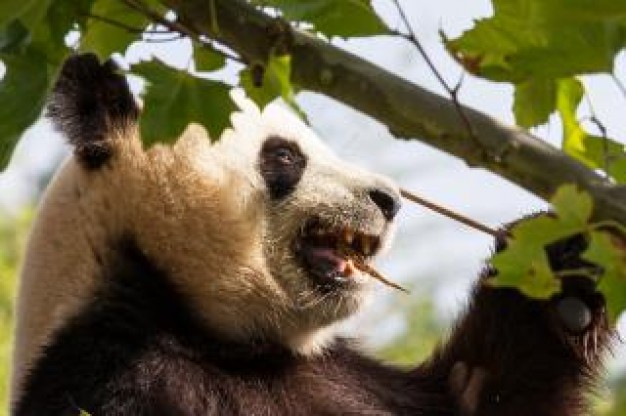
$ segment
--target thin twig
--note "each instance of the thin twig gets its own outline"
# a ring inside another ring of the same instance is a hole
[[[407,33],[401,32],[397,30],[391,30],[392,34],[403,38],[413,45],[419,53],[439,83],[444,89],[450,97],[456,110],[470,137],[477,145],[483,151],[482,145],[475,134],[471,124],[463,109],[458,96],[464,79],[463,72],[458,83],[452,88],[443,77],[428,54],[419,40],[403,8],[398,0],[392,0],[399,14]]]
[[[611,74],[611,78],[612,78],[614,82],[617,86],[621,93],[624,97],[626,100],[626,86],[615,74]]]
[[[450,218],[494,237],[501,237],[503,233],[467,217],[420,197],[408,191],[401,189],[400,191],[402,196],[411,201],[426,207],[440,214]]]
[[[612,161],[609,152],[609,145],[608,141],[607,128],[598,118],[591,100],[588,94],[585,92],[585,99],[589,108],[590,116],[589,121],[597,127],[601,135],[602,139],[602,146],[603,152],[602,157],[603,169],[608,176],[612,176],[609,173],[610,166]]]
[[[211,47],[212,50],[230,60],[244,64],[245,63],[241,57],[220,49],[215,48],[213,44],[200,38],[199,34],[196,33],[177,22],[168,20],[144,4],[139,0],[122,0],[127,6],[144,15],[149,18],[154,22],[159,24],[167,28],[172,31],[177,32],[193,41],[202,45]]]
[[[386,285],[409,294],[411,293],[408,290],[397,284],[388,279],[374,268],[364,262],[356,261],[352,260],[355,267],[371,276]]]

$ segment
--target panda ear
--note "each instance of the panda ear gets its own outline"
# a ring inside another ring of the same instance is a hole
[[[112,156],[114,149],[112,140],[115,133],[122,134],[137,121],[139,109],[123,75],[117,73],[118,68],[111,59],[102,65],[94,54],[82,54],[72,56],[66,60],[54,85],[47,109],[47,115],[52,121],[56,129],[65,135],[73,146],[75,154],[82,165],[89,169],[95,169],[103,165]]]

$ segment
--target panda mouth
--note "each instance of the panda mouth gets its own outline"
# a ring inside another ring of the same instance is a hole
[[[326,227],[318,220],[312,220],[305,225],[296,243],[296,252],[308,273],[317,283],[324,287],[340,285],[344,286],[357,285],[355,278],[363,268],[380,251],[381,241],[379,236],[367,234],[348,227]]]

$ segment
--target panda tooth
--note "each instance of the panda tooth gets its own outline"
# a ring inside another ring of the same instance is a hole
[[[367,257],[368,256],[371,254],[371,239],[367,236],[362,236],[361,241],[363,255],[364,253]]]
[[[345,229],[344,232],[344,241],[349,245],[351,245],[353,243],[354,239],[355,236],[353,231],[350,229]]]

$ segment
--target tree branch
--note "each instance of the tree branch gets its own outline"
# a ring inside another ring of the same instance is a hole
[[[597,219],[605,220],[612,219],[626,224],[626,187],[618,187],[609,183],[602,177],[549,144],[520,129],[508,127],[488,116],[468,107],[461,108],[471,124],[475,140],[471,138],[452,100],[441,97],[403,79],[367,61],[304,32],[297,30],[284,21],[271,17],[242,0],[212,0],[214,8],[207,6],[206,0],[160,0],[177,13],[179,23],[189,30],[219,41],[238,53],[248,62],[265,62],[272,51],[290,53],[292,66],[292,81],[302,88],[332,97],[378,120],[387,126],[396,137],[417,139],[464,160],[471,166],[481,166],[511,181],[545,199],[549,198],[561,184],[574,183],[591,194],[595,201]]]

